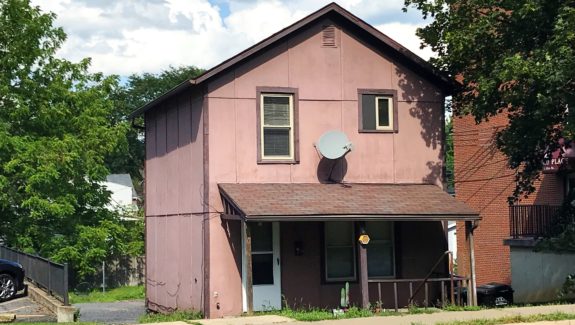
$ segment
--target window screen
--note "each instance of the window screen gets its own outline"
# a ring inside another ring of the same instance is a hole
[[[261,144],[262,148],[263,159],[288,159],[293,158],[293,96],[281,94],[262,94],[262,110],[261,114],[262,118],[262,128],[261,132],[262,140]]]
[[[273,238],[272,223],[268,222],[249,224],[252,237],[252,273],[253,285],[268,285],[274,283],[273,272]]]
[[[368,277],[374,278],[383,277],[389,277],[394,276],[394,254],[393,231],[393,222],[366,222],[366,230],[371,239],[367,246]]]
[[[351,222],[325,222],[325,264],[326,280],[330,281],[347,280],[354,280],[356,276],[355,253],[353,226]]]

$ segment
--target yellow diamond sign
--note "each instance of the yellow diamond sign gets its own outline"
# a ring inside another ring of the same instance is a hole
[[[370,237],[366,234],[362,234],[361,236],[360,234],[358,241],[363,245],[367,245],[369,243],[370,239]]]

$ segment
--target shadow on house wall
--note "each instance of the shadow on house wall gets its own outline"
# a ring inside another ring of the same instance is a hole
[[[399,95],[398,101],[407,103],[409,106],[409,115],[419,120],[420,126],[420,136],[427,147],[435,150],[439,149],[437,159],[427,161],[426,163],[429,173],[421,179],[423,183],[436,184],[441,184],[444,182],[445,168],[445,148],[444,144],[445,140],[445,111],[444,94],[429,81],[411,71],[412,67],[404,67],[396,64],[395,72],[398,79]]]

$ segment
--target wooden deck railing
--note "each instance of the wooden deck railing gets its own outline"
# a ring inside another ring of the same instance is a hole
[[[554,216],[560,206],[542,205],[513,205],[509,207],[510,227],[510,235],[512,238],[527,237],[543,237],[549,235],[552,229]]]
[[[414,296],[414,289],[424,282],[423,306],[428,307],[434,304],[430,300],[430,285],[440,285],[440,292],[439,303],[444,307],[447,303],[455,305],[465,305],[467,300],[466,295],[463,297],[463,287],[470,287],[469,278],[457,276],[452,279],[452,277],[421,279],[371,279],[367,281],[370,283],[376,283],[377,287],[378,299],[376,303],[378,308],[382,308],[383,301],[382,290],[382,285],[387,285],[391,284],[393,287],[393,305],[396,312],[399,308],[408,307],[411,303],[410,299]],[[409,289],[409,296],[400,302],[398,291]],[[454,300],[451,302],[451,290],[453,289]],[[452,288],[451,283],[453,279],[454,284]]]

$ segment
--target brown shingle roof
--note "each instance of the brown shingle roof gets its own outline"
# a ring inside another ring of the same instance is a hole
[[[315,220],[338,219],[384,219],[407,220],[476,220],[480,218],[477,212],[473,211],[465,204],[458,201],[434,185],[420,184],[279,184],[219,184],[220,192],[224,201],[243,217],[249,220]]]

